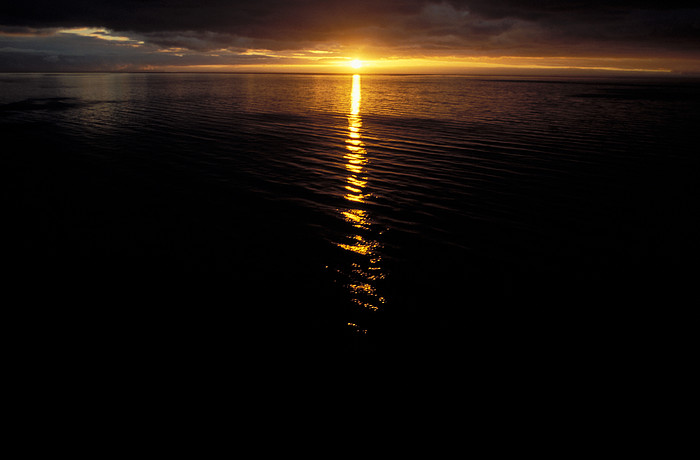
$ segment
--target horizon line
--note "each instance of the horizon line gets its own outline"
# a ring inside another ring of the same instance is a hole
[[[162,70],[67,70],[63,71],[51,70],[0,70],[0,74],[189,74],[272,75],[312,75],[345,76],[359,75],[364,76],[455,76],[478,77],[522,77],[583,78],[617,77],[680,78],[700,78],[700,73],[672,72],[653,72],[629,70],[615,70],[591,69],[590,73],[479,73],[457,72],[424,73],[412,72],[311,72],[289,71],[259,71],[187,70],[166,71]]]

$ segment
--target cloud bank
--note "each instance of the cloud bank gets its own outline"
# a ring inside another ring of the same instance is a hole
[[[427,60],[491,62],[550,63],[565,65],[605,66],[614,60],[618,66],[663,67],[682,72],[700,71],[700,7],[694,2],[603,1],[467,0],[428,1],[424,0],[285,0],[228,1],[224,0],[146,0],[100,1],[74,0],[14,2],[0,10],[0,70],[127,70],[205,66],[268,65],[320,65],[355,56],[370,60]]]

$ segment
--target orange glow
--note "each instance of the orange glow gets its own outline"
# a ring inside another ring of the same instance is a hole
[[[362,69],[363,74],[405,73],[426,74],[529,74],[550,75],[562,72],[588,74],[592,73],[605,74],[611,72],[669,74],[672,68],[681,68],[700,71],[696,63],[690,63],[682,60],[647,58],[576,57],[560,56],[538,57],[505,56],[497,57],[471,57],[451,56],[414,58],[398,56],[364,60],[333,57],[311,58],[307,56],[294,58],[294,63],[281,63],[282,56],[270,55],[261,55],[270,57],[270,63],[243,65],[207,65],[155,66],[148,70],[169,71],[246,72],[292,72],[315,73],[346,73]]]

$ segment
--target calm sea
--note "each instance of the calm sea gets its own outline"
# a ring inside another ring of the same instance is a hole
[[[17,301],[46,321],[79,322],[98,337],[114,326],[142,337],[197,337],[220,349],[235,342],[242,349],[292,347],[408,350],[499,343],[505,336],[535,339],[544,327],[563,337],[593,327],[632,326],[649,308],[669,309],[697,296],[697,188],[700,85],[690,80],[428,76],[221,74],[4,74],[0,76],[0,132],[3,138],[2,167],[6,261],[14,275],[7,279],[21,294]]]

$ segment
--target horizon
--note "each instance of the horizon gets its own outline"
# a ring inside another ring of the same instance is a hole
[[[0,70],[0,74],[31,74],[58,75],[65,74],[69,75],[82,74],[123,74],[168,75],[186,74],[193,75],[278,75],[321,76],[353,76],[357,75],[369,77],[376,76],[460,77],[479,78],[530,78],[534,79],[551,78],[598,79],[612,78],[675,80],[684,80],[688,81],[700,79],[700,73],[684,73],[629,71],[603,71],[580,73],[573,72],[565,73],[480,73],[458,72],[445,73],[429,72],[356,72],[289,71],[277,70],[262,71],[244,70],[70,70],[64,71],[44,70],[19,71],[15,70]]]

